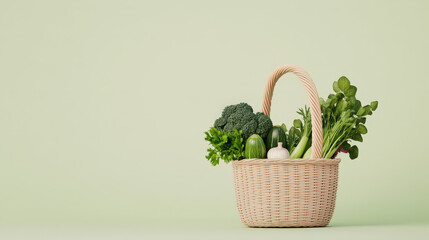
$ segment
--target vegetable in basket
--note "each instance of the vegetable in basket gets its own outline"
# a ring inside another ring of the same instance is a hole
[[[215,121],[214,126],[209,131],[205,132],[207,141],[211,144],[206,157],[214,166],[219,164],[221,158],[227,163],[233,160],[240,160],[244,158],[264,158],[267,150],[274,149],[280,142],[289,151],[291,159],[302,158],[309,158],[311,154],[312,133],[311,115],[308,107],[300,108],[297,113],[302,116],[302,121],[298,119],[294,120],[292,127],[288,130],[285,124],[273,127],[271,119],[263,113],[253,113],[252,107],[245,103],[242,103],[225,107],[220,118]],[[361,102],[356,99],[357,88],[350,84],[349,80],[344,76],[333,83],[334,94],[330,94],[326,100],[320,98],[323,128],[322,158],[335,158],[339,152],[347,152],[352,160],[358,157],[358,147],[349,143],[352,141],[363,142],[362,135],[368,132],[365,126],[367,116],[371,115],[378,108],[378,102],[374,101],[368,105],[362,106]]]
[[[283,143],[281,142],[279,142],[277,147],[272,148],[268,151],[267,155],[267,159],[288,159],[290,155],[287,149],[282,146]]]
[[[270,131],[266,139],[266,145],[267,149],[270,149],[278,146],[279,143],[283,143],[281,144],[285,147],[287,146],[286,141],[286,136],[284,128],[279,126],[274,126]]]
[[[263,140],[259,135],[255,134],[254,134],[247,139],[245,147],[245,153],[244,155],[246,159],[259,158],[257,159],[265,158],[266,156],[266,148]]]
[[[208,155],[205,157],[210,161],[213,166],[218,165],[221,158],[225,163],[229,163],[230,161],[243,159],[244,155],[244,145],[249,137],[255,134],[259,135],[263,139],[267,136],[273,125],[271,119],[263,113],[253,113],[252,107],[246,103],[242,103],[234,105],[230,105],[224,108],[221,117],[216,120],[213,126],[209,131],[205,132],[206,136],[205,140],[209,142],[212,148],[207,149]],[[264,149],[264,158],[266,153]]]
[[[290,158],[292,159],[301,157],[306,149],[307,144],[310,137],[311,131],[311,116],[309,110],[309,108],[305,107],[303,111],[302,107],[298,112],[302,117],[304,122],[304,124],[299,120],[295,120],[294,123],[294,127],[296,128],[300,128],[301,138],[297,145],[293,150],[291,153]]]
[[[255,114],[251,106],[246,103],[239,103],[241,104],[232,105],[225,107],[222,113],[222,116],[215,121],[214,126],[216,129],[226,131],[224,132],[232,133],[234,128],[242,132],[244,143],[252,134],[257,134],[264,139],[265,139],[269,132],[273,126],[271,119],[263,113],[259,112]]]
[[[323,130],[323,148],[322,158],[334,158],[340,152],[348,153],[351,159],[356,159],[358,156],[358,147],[354,145],[350,145],[351,140],[361,142],[363,141],[362,134],[367,134],[367,129],[364,125],[366,122],[366,116],[370,115],[378,108],[378,101],[373,101],[370,105],[362,106],[360,101],[356,99],[357,88],[355,86],[351,85],[349,80],[344,76],[333,83],[333,89],[336,94],[330,94],[326,100],[320,97],[320,102],[322,114]],[[309,158],[311,154],[311,147],[306,150],[303,158]],[[291,158],[301,158],[303,154],[291,154]],[[311,125],[311,119],[308,123],[304,120],[307,118],[302,114],[305,124]],[[311,116],[307,116],[310,120]],[[301,137],[301,141],[305,137]],[[311,133],[311,126],[309,130]]]
[[[206,136],[205,140],[211,143],[212,148],[207,149],[208,154],[206,157],[210,162],[214,166],[218,165],[221,158],[227,163],[233,160],[241,159],[244,155],[244,150],[243,143],[242,132],[234,129],[232,133],[228,133],[221,130],[215,129],[217,128],[211,127],[209,131],[205,132]]]

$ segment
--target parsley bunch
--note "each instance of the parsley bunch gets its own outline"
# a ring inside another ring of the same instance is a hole
[[[214,167],[219,164],[219,159],[223,159],[226,164],[233,160],[238,160],[243,158],[244,154],[244,146],[243,142],[242,131],[238,131],[234,128],[231,133],[225,132],[212,127],[209,131],[205,132],[206,137],[205,140],[209,142],[212,147],[207,149],[208,153],[206,157]]]

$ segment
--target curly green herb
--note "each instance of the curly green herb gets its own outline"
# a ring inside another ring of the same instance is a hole
[[[218,165],[221,158],[226,164],[233,160],[238,160],[243,158],[244,154],[244,145],[243,141],[242,132],[234,128],[231,133],[225,132],[212,127],[209,131],[205,132],[206,137],[205,140],[209,142],[212,147],[207,149],[208,153],[206,157],[210,162],[214,166]]]

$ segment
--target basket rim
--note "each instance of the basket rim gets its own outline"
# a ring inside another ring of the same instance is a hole
[[[341,161],[341,159],[337,158],[335,159],[245,159],[232,161],[232,165],[234,166],[245,165],[338,165]]]

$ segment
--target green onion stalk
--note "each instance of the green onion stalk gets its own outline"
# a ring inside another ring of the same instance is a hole
[[[304,111],[301,107],[298,112],[302,117],[304,121],[304,125],[300,124],[297,125],[301,125],[302,131],[302,135],[300,140],[297,145],[293,150],[290,156],[291,159],[294,159],[301,158],[305,151],[312,131],[311,128],[312,128],[311,121],[311,115],[308,108],[306,106]]]

